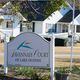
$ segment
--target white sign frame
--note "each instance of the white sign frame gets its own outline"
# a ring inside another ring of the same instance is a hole
[[[53,34],[50,36],[42,36],[44,37],[48,37],[52,40],[49,42],[37,34],[36,33],[32,33],[34,34],[40,37],[44,40],[48,42],[49,44],[49,54],[50,52],[49,59],[49,66],[32,66],[35,67],[45,67],[43,68],[48,67],[50,67],[51,71],[50,69],[51,73],[51,80],[54,80],[54,74],[55,70],[54,72],[55,68],[55,36]],[[5,37],[4,51],[4,73],[7,74],[8,72],[8,45],[10,42],[7,44],[6,40],[6,36]],[[29,32],[25,32],[28,33],[29,33]],[[23,32],[22,34],[24,34]],[[30,32],[31,33],[33,32]]]

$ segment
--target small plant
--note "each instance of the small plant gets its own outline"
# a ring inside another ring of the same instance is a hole
[[[10,42],[11,41],[16,37],[11,36],[10,38]]]
[[[11,70],[15,72],[14,76],[18,77],[22,77],[21,76],[25,78],[28,78],[32,80],[50,80],[50,72],[49,74],[50,70],[48,69],[40,68],[26,67],[10,67],[10,71]]]
[[[64,68],[66,67],[62,68],[62,67],[58,69],[56,73],[55,71],[55,76],[56,80],[68,80],[70,71],[69,68]]]
[[[68,42],[68,38],[64,39],[64,46],[67,46]]]
[[[70,69],[65,67],[62,68],[62,67],[58,69],[57,72],[62,74],[66,74],[70,73]]]
[[[77,66],[73,66],[72,69],[71,73],[80,75],[80,68]]]
[[[31,80],[41,80],[40,77],[41,76],[36,73],[34,73],[33,75],[32,73]]]
[[[44,75],[42,76],[42,80],[50,80],[50,75],[48,74],[49,75]]]
[[[31,77],[32,75],[35,71],[33,68],[29,67],[17,67],[15,68],[16,72],[15,76],[19,76],[19,75],[27,77]]]
[[[50,80],[50,75],[48,73],[47,75],[40,73],[39,74],[35,73],[34,73],[31,78],[31,80]]]

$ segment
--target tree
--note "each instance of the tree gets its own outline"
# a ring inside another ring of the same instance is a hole
[[[65,0],[66,1],[71,5],[69,6],[72,6],[74,2],[75,1],[75,7],[76,9],[80,9],[80,0]]]
[[[47,17],[56,10],[59,9],[60,9],[61,5],[64,4],[64,0],[47,0],[43,1],[27,1],[21,2],[21,10],[23,11],[21,11],[24,16],[24,14],[30,17],[31,15],[31,18],[36,19],[36,17],[34,16],[38,15],[45,18]],[[26,13],[28,14],[25,14]]]
[[[44,11],[45,15],[46,13],[46,18],[48,16],[56,10],[60,9],[60,8],[63,4],[65,7],[65,1],[63,0],[49,0],[46,5]]]
[[[36,1],[27,1],[27,0],[19,2],[17,0],[13,2],[14,5],[13,10],[16,11],[20,11],[23,15],[24,16],[30,20],[33,20],[39,18],[36,16],[40,16],[41,19],[41,17],[44,18],[42,17],[46,18],[52,13],[56,10],[60,9],[61,5],[66,3],[65,2],[64,0],[46,0],[42,1],[44,0]]]
[[[3,8],[1,7],[5,4],[4,3],[0,3],[0,8]]]
[[[18,2],[14,3],[15,4],[11,3],[14,4],[12,6],[12,11],[14,15],[16,12],[20,12],[20,3]]]

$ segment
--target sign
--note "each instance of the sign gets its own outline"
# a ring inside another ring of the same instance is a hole
[[[49,42],[40,36],[34,33],[28,32],[29,33],[26,32],[24,33],[23,33],[18,36],[13,40],[7,44],[7,55],[8,53],[7,59],[8,57],[7,62],[8,66],[25,66],[40,67],[49,67],[50,65],[50,42]]]

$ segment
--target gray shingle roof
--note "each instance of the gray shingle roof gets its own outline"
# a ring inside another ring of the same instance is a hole
[[[71,10],[62,17],[64,18],[62,18],[57,22],[65,22],[70,23],[73,19],[73,11]],[[80,14],[80,10],[75,10],[75,13],[74,18],[78,16]]]

